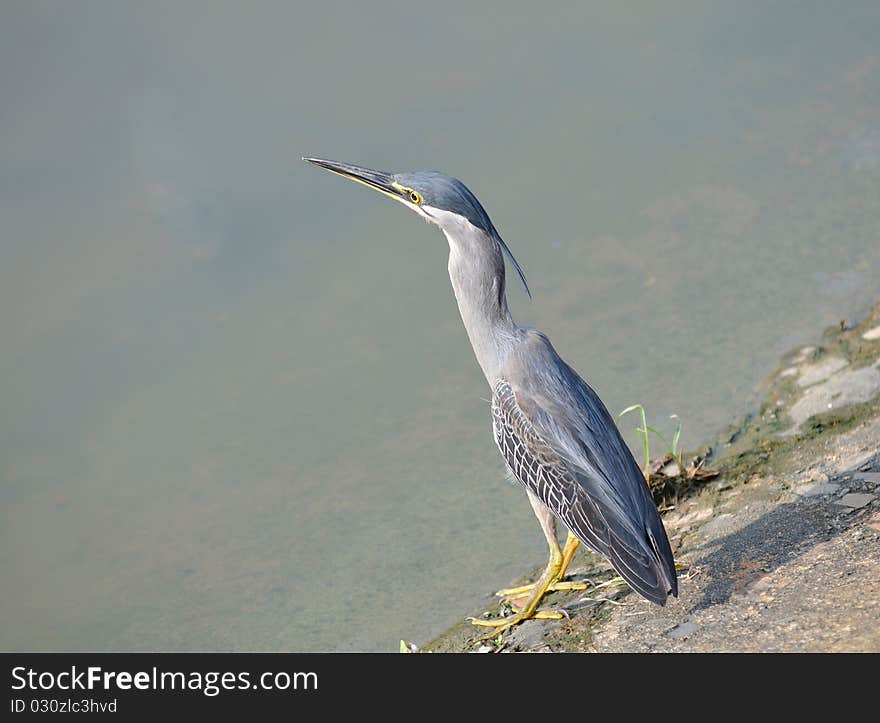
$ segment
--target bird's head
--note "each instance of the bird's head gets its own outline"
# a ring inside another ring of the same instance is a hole
[[[472,192],[460,180],[436,171],[422,171],[394,173],[366,168],[347,163],[315,158],[304,157],[303,160],[378,191],[409,208],[427,221],[440,227],[447,235],[460,236],[462,232],[479,232],[500,245],[519,275],[526,290],[530,294],[522,269],[494,227],[487,213]]]

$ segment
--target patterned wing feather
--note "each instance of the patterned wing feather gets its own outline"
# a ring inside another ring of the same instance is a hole
[[[604,494],[601,471],[593,465],[578,466],[556,449],[534,425],[508,382],[500,380],[494,388],[492,407],[494,439],[514,478],[543,501],[566,526],[586,545],[609,559],[615,568],[628,583],[646,598],[663,605],[669,592],[677,593],[676,582],[669,580],[669,569],[672,563],[667,541],[655,507],[647,494],[649,508],[630,509],[613,494]],[[649,518],[647,526],[638,520],[644,514],[656,516],[656,522]],[[639,484],[648,491],[643,479]],[[658,547],[657,535],[663,535]],[[594,460],[600,467],[602,460]]]

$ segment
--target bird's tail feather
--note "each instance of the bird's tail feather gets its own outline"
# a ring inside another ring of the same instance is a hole
[[[615,569],[631,587],[648,600],[659,605],[665,605],[668,595],[677,596],[677,584],[674,574],[674,564],[672,580],[661,555],[658,553],[656,543],[652,534],[648,531],[646,543],[650,543],[651,547],[642,544],[636,549],[624,544],[616,544],[609,547],[606,554]]]

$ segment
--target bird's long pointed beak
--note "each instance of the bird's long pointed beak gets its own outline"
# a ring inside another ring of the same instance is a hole
[[[303,160],[380,192],[396,200],[402,200],[404,196],[403,189],[388,172],[366,168],[347,163],[315,158],[303,157]]]

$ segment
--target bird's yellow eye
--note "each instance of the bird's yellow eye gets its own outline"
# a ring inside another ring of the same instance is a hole
[[[409,198],[412,203],[419,205],[422,203],[422,198],[419,193],[415,191],[410,189],[409,192]]]

